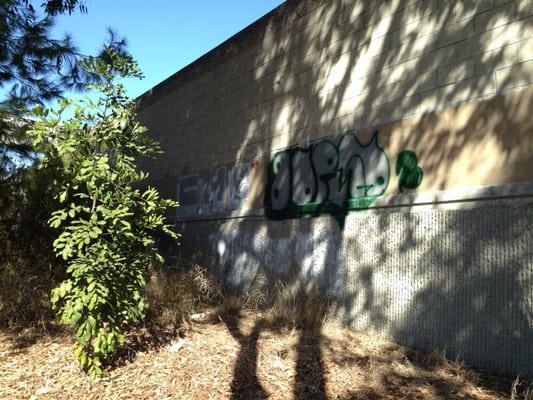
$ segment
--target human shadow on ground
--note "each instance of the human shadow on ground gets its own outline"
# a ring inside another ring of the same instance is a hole
[[[297,317],[291,321],[285,316],[274,316],[266,317],[258,313],[256,318],[251,319],[249,314],[223,310],[213,319],[213,323],[223,322],[240,347],[235,363],[231,387],[231,399],[268,398],[276,393],[270,393],[262,383],[258,372],[261,334],[267,332],[282,334],[293,330],[297,332],[297,339],[294,345],[294,373],[291,379],[292,396],[287,392],[287,398],[302,399],[364,399],[403,398],[436,398],[459,399],[467,397],[474,387],[481,393],[489,394],[497,398],[506,398],[511,391],[513,379],[495,375],[483,370],[473,370],[460,362],[448,360],[439,352],[428,353],[391,343],[375,348],[365,341],[372,339],[359,339],[355,336],[332,339],[324,333],[324,315],[317,314],[316,304],[310,307],[308,303],[296,312]],[[340,393],[338,388],[327,386],[339,383],[328,382],[328,373],[335,368],[349,368],[357,369],[357,379],[346,384],[350,389]],[[517,388],[519,393],[527,390],[528,381],[524,381]]]
[[[257,375],[258,353],[257,343],[261,332],[263,328],[261,320],[256,321],[248,335],[242,333],[239,327],[239,319],[238,314],[225,313],[221,318],[233,338],[238,341],[240,348],[238,356],[235,364],[231,386],[231,399],[264,399],[268,398],[268,394],[259,381]]]

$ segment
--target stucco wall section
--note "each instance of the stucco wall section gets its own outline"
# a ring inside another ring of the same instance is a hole
[[[183,204],[173,216],[182,235],[181,255],[199,259],[234,286],[244,287],[266,271],[274,272],[289,285],[316,281],[335,302],[337,316],[353,327],[391,336],[400,342],[429,349],[437,347],[474,364],[512,374],[533,375],[533,118],[533,8],[531,0],[337,0],[290,0],[137,99],[142,121],[166,153],[140,166],[150,172],[150,180],[166,197],[176,198]],[[355,151],[343,153],[339,143],[348,131]],[[272,215],[273,203],[287,201],[289,214]],[[350,185],[350,195],[328,196]],[[340,169],[341,152],[351,164]],[[325,155],[318,162],[312,157],[320,151]],[[291,155],[284,159],[274,159],[278,153]],[[326,174],[316,172],[332,167]]]
[[[402,343],[425,349],[444,349],[449,357],[457,357],[475,365],[510,374],[533,375],[533,201],[516,199],[484,202],[459,209],[436,208],[386,209],[349,214],[342,230],[334,218],[328,216],[295,220],[275,221],[239,219],[222,222],[191,222],[180,227],[184,234],[182,248],[192,250],[188,255],[204,262],[229,283],[242,288],[254,284],[266,269],[284,279],[286,285],[304,285],[310,282],[319,282],[324,293],[334,300],[336,317],[352,327],[390,337]]]

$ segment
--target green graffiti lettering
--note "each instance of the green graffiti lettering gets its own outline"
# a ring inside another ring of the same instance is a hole
[[[363,144],[352,134],[343,135],[337,146],[328,140],[322,140],[305,148],[295,147],[285,150],[274,155],[269,165],[267,189],[265,195],[265,208],[268,217],[275,219],[280,219],[320,213],[345,214],[350,210],[361,210],[369,207],[375,199],[385,193],[390,179],[390,164],[384,151],[378,144],[378,132],[376,131],[369,143]]]

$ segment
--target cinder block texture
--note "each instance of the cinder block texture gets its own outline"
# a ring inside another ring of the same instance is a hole
[[[334,218],[326,217],[280,221],[270,221],[247,219],[222,222],[192,222],[179,227],[184,232],[182,249],[191,257],[198,257],[229,283],[241,288],[251,284],[263,270],[273,272],[291,286],[318,281],[324,293],[334,300],[336,317],[353,328],[391,337],[402,343],[424,349],[444,349],[449,357],[463,359],[474,365],[513,375],[533,376],[533,203],[515,203],[507,201],[461,209],[442,209],[365,211],[348,215],[343,230]]]
[[[141,168],[150,171],[150,184],[183,203],[176,216],[183,236],[181,254],[202,261],[228,282],[242,289],[265,271],[274,272],[290,285],[314,281],[335,301],[337,317],[354,328],[389,336],[403,343],[427,349],[440,348],[475,365],[506,373],[533,376],[533,232],[533,123],[531,117],[533,98],[533,9],[531,0],[300,0],[290,0],[137,99],[141,120],[166,152],[156,160],[142,162]],[[332,205],[371,209],[349,213],[340,219],[329,216],[267,220],[268,210],[289,211],[296,205],[304,214],[322,210],[326,200]],[[331,195],[344,190],[349,175],[350,198]],[[341,149],[341,135],[348,132],[351,136]]]
[[[140,97],[141,118],[156,138],[161,141],[165,154],[153,163],[147,163],[154,180],[182,175],[211,166],[250,161],[255,155],[347,130],[361,129],[513,90],[530,86],[533,80],[532,58],[533,18],[531,2],[526,0],[494,1],[477,1],[304,0],[287,2]]]

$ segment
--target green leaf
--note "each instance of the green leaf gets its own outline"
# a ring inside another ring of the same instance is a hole
[[[102,81],[92,86],[103,93],[96,101],[88,100],[74,105],[74,115],[59,124],[41,110],[43,121],[40,133],[36,135],[36,142],[46,142],[50,156],[57,159],[61,169],[57,186],[62,188],[58,198],[61,203],[68,203],[68,207],[55,210],[50,217],[49,225],[61,230],[53,243],[55,253],[67,261],[68,279],[51,292],[51,300],[62,322],[73,326],[78,345],[76,353],[83,367],[91,374],[101,375],[101,361],[109,357],[124,340],[123,329],[143,316],[147,307],[141,293],[146,284],[147,268],[152,262],[162,262],[162,257],[154,249],[156,232],[160,231],[176,239],[176,235],[165,224],[165,208],[175,206],[175,201],[161,199],[156,189],[151,187],[144,191],[131,187],[148,174],[137,170],[139,157],[151,156],[159,152],[159,146],[144,134],[145,130],[138,122],[135,102],[125,96],[123,86],[115,82],[116,76],[138,76],[137,64],[131,59],[115,53],[112,49],[108,49],[113,66],[97,58],[88,59],[84,65],[89,72],[101,75]]]
[[[64,203],[67,197],[68,191],[66,190],[62,192],[59,197],[59,201],[60,203]]]

